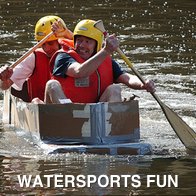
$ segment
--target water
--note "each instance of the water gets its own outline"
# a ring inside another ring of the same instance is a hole
[[[156,84],[157,93],[161,100],[179,114],[187,123],[191,127],[196,131],[196,106],[195,102],[196,94],[196,56],[195,45],[196,41],[195,24],[196,14],[195,10],[196,2],[192,0],[172,0],[168,1],[152,0],[146,1],[142,0],[92,1],[61,1],[51,1],[47,0],[37,1],[32,0],[22,1],[14,0],[8,1],[0,0],[0,36],[1,40],[0,47],[0,66],[13,63],[25,52],[35,44],[33,32],[35,23],[40,17],[51,14],[56,14],[64,19],[68,27],[72,30],[80,19],[88,18],[97,20],[102,19],[109,33],[116,33],[121,43],[120,47],[132,61],[136,69],[147,79],[153,79]],[[149,93],[141,91],[132,91],[124,86],[124,95],[128,96],[133,93],[139,96],[140,110],[141,139],[151,144],[153,148],[153,156],[106,156],[69,153],[65,154],[53,154],[47,155],[45,151],[32,143],[31,138],[16,130],[12,127],[1,127],[0,136],[0,195],[148,195],[196,195],[196,183],[195,178],[196,172],[195,155],[189,155],[167,121],[159,106]],[[20,187],[17,175],[26,175],[41,176],[50,174],[73,175],[94,175],[99,176],[103,174],[108,176],[115,175],[139,175],[141,184],[138,188],[133,187],[129,179],[127,188],[122,181],[120,187],[115,186],[101,187],[95,184],[90,188],[66,187],[61,188],[47,187],[44,180],[45,187]],[[147,188],[147,175],[158,175],[162,176],[178,175],[178,187],[170,187],[159,188],[156,183],[152,183],[151,187]],[[113,55],[126,71],[130,71],[123,62],[118,54]]]

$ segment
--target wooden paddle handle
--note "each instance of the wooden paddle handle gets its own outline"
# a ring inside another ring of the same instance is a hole
[[[39,42],[33,47],[22,56],[13,64],[9,67],[12,68],[12,69],[25,59],[27,57],[38,48],[45,42],[48,40],[46,39],[49,39],[54,33],[52,30],[50,33]]]

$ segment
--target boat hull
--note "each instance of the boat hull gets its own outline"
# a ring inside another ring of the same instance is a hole
[[[4,124],[11,124],[18,129],[28,132],[32,135],[33,140],[40,144],[44,149],[50,149],[50,152],[71,152],[105,154],[124,154],[135,155],[139,154],[143,155],[153,153],[150,144],[140,142],[139,115],[139,109],[137,100],[119,103],[104,103],[82,104],[35,104],[27,103],[7,93],[4,97],[4,105],[3,120]]]

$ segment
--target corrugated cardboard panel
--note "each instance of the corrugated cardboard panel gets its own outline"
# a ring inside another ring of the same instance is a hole
[[[90,132],[90,123],[88,123],[90,119],[90,111],[89,109],[85,109],[85,104],[49,104],[47,105],[39,105],[39,113],[40,129],[40,133],[41,137],[47,136],[48,137],[53,137],[76,138],[82,138],[83,133],[82,133],[84,124],[87,132]],[[79,115],[77,117],[77,110]]]
[[[35,134],[39,134],[39,130],[38,111],[38,106],[34,104],[30,104],[22,101],[18,98],[12,96],[11,99],[11,123],[13,123],[15,127],[19,128],[17,129],[22,129],[26,131],[34,132]]]
[[[109,135],[113,136],[118,135],[120,136],[121,135],[133,134],[136,129],[140,130],[139,129],[139,114],[138,101],[132,101],[128,102],[118,103],[113,104],[109,103],[108,106],[108,112],[110,112],[112,114],[110,119],[108,120],[111,125],[111,130],[109,134]]]
[[[119,103],[105,103],[83,104],[37,104],[26,103],[18,99],[13,97],[12,117],[15,124],[18,127],[29,131],[45,142],[50,143],[62,144],[67,142],[70,143],[99,144],[136,142],[140,139],[139,130],[139,114],[138,101],[134,101]]]
[[[107,103],[85,104],[57,104],[39,105],[39,109],[40,135],[41,139],[50,142],[56,141],[57,143],[66,142],[76,142],[90,144],[101,144],[122,142],[131,142],[138,141],[140,137],[139,130],[139,114],[138,101],[129,101],[131,102],[115,103]]]

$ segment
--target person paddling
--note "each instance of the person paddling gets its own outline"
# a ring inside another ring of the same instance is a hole
[[[44,16],[36,23],[35,30],[35,37],[36,41],[40,41],[51,32],[52,24],[56,21],[56,28],[52,30],[54,30],[55,34],[49,37],[45,43],[40,47],[42,48],[37,49],[13,69],[8,66],[4,66],[0,68],[0,88],[3,90],[7,90],[12,86],[15,90],[21,91],[24,87],[27,81],[28,100],[25,100],[30,102],[33,98],[38,97],[42,100],[44,100],[44,94],[46,82],[51,78],[50,72],[49,61],[55,52],[61,48],[61,44],[59,42],[58,37],[64,37],[71,40],[73,38],[73,34],[66,26],[61,18],[57,16]]]
[[[94,27],[96,21],[92,20],[83,20],[77,24],[74,31],[74,48],[71,47],[59,50],[53,57],[51,60],[51,67],[53,67],[53,80],[48,81],[46,85],[46,92],[45,103],[66,103],[67,98],[73,102],[82,103],[109,102],[122,102],[121,88],[120,83],[126,84],[129,88],[142,90],[144,89],[150,92],[154,92],[155,90],[154,82],[150,80],[146,80],[144,84],[135,76],[125,72],[121,69],[118,63],[112,59],[111,55],[117,50],[119,43],[115,35],[113,34],[106,39],[104,44],[104,36],[101,31]]]

